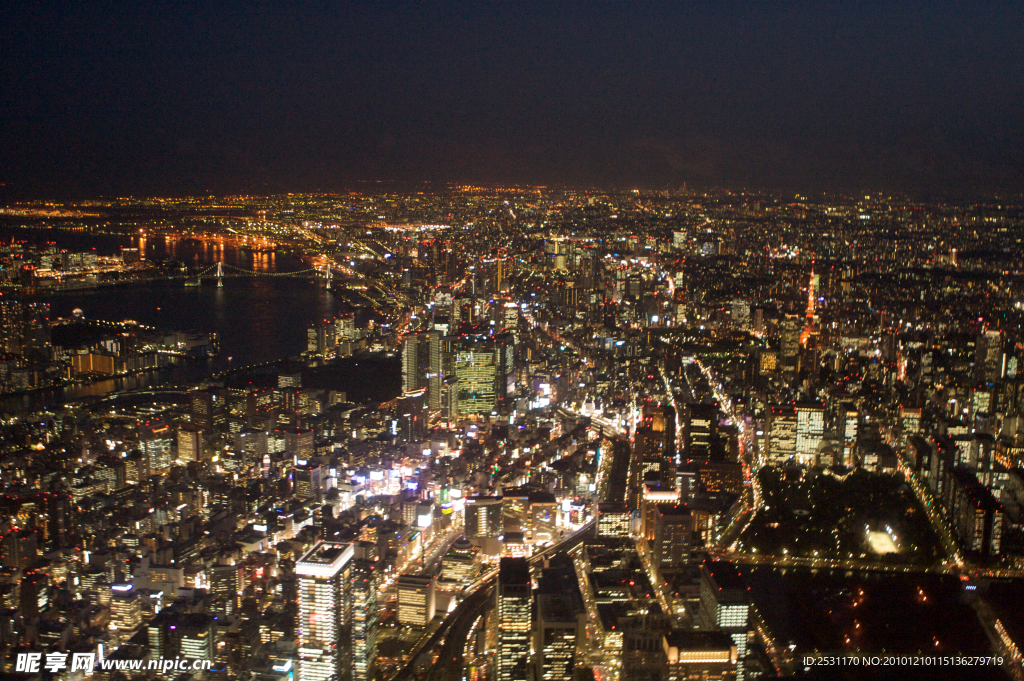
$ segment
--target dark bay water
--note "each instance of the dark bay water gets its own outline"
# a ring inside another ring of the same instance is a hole
[[[350,309],[345,296],[337,296],[310,280],[286,278],[255,278],[226,278],[222,289],[209,280],[200,287],[185,287],[181,280],[161,281],[132,286],[121,286],[47,297],[53,315],[66,317],[79,308],[85,318],[115,321],[129,319],[164,330],[218,332],[222,351],[211,363],[214,370],[249,364],[256,364],[300,353],[306,349],[306,328],[316,320],[331,318]]]
[[[358,320],[366,311],[355,307],[344,291],[329,291],[312,279],[265,276],[225,278],[223,288],[206,279],[201,287],[186,287],[181,279],[149,282],[40,296],[51,305],[51,317],[68,317],[78,308],[86,318],[119,321],[129,319],[167,331],[217,332],[220,338],[220,355],[206,360],[192,360],[166,371],[72,387],[65,390],[34,393],[26,399],[9,397],[2,401],[7,408],[37,407],[120,390],[197,381],[212,373],[297,355],[306,349],[308,326],[318,320],[333,318],[340,314],[355,313]],[[176,240],[149,237],[140,244],[138,238],[100,237],[71,233],[3,229],[0,239],[41,237],[69,250],[89,250],[95,242],[97,253],[113,255],[123,246],[143,246],[148,259],[178,260],[194,266],[220,262],[264,273],[298,271],[310,267],[298,258],[280,254],[253,251],[186,239]]]

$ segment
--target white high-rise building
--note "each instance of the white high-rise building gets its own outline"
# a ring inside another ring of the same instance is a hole
[[[398,620],[400,624],[419,627],[426,627],[436,615],[435,582],[433,577],[424,577],[413,575],[401,575],[397,581],[398,599]]]
[[[815,456],[824,434],[825,418],[823,407],[804,405],[797,405],[796,454],[797,462],[801,464],[813,464]]]
[[[403,392],[414,392],[424,387],[422,378],[421,363],[422,346],[427,342],[426,334],[413,334],[404,338],[402,346],[402,384]]]
[[[351,667],[351,651],[350,640],[352,621],[351,576],[354,549],[352,544],[328,542],[319,542],[296,563],[299,611],[297,632],[299,660],[299,681],[342,681]]]

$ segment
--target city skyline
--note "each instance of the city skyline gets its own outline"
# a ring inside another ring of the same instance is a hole
[[[1024,554],[1024,286],[1021,274],[1024,206],[1010,202],[920,202],[878,194],[849,197],[685,191],[613,191],[459,185],[441,190],[10,203],[0,211],[0,599],[15,625],[0,632],[4,670],[30,668],[30,655],[63,655],[49,633],[72,624],[78,602],[98,619],[66,634],[73,649],[141,664],[179,654],[195,660],[193,681],[289,681],[517,681],[829,678],[830,664],[865,665],[853,678],[878,678],[882,653],[898,653],[902,672],[919,656],[930,678],[961,678],[955,665],[973,664],[979,678],[1020,678]]]
[[[1024,42],[1024,4],[932,3],[342,3],[260,0],[248,4],[7,3],[0,19],[0,675],[29,681],[356,681],[770,681],[795,679],[1024,681]]]

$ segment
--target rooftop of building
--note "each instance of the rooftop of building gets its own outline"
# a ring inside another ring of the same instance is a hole
[[[568,594],[549,593],[538,595],[538,609],[540,617],[545,623],[576,623],[578,614],[583,611],[579,600]]]
[[[714,584],[720,591],[747,592],[748,588],[741,571],[737,567],[731,563],[723,561],[713,561],[704,564],[704,568]]]
[[[428,587],[433,581],[433,577],[408,574],[399,575],[397,582],[399,588],[403,587],[418,588]]]
[[[500,560],[499,573],[499,580],[502,585],[526,585],[530,583],[530,573],[528,560],[524,558],[503,558]]]
[[[726,633],[718,631],[674,630],[665,636],[665,640],[668,646],[683,650],[729,650],[734,644],[731,637]]]
[[[324,568],[339,570],[345,562],[351,558],[354,552],[353,545],[349,543],[319,542],[296,562],[296,570],[298,574],[307,574],[322,575]]]

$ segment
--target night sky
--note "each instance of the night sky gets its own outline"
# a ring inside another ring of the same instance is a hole
[[[916,3],[654,2],[294,3],[39,3],[15,0],[0,6],[0,199],[63,198],[104,195],[337,190],[365,186],[365,181],[562,184],[628,187],[717,187],[808,191],[1017,192],[1024,190],[1024,2]]]

